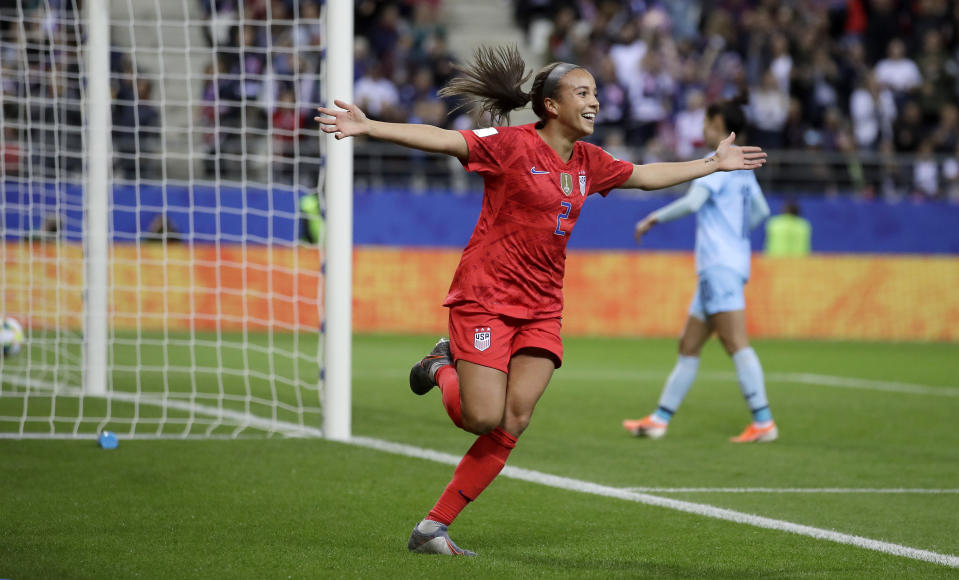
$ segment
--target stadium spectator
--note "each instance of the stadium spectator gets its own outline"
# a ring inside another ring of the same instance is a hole
[[[18,176],[21,172],[21,165],[23,154],[18,129],[12,125],[8,125],[3,128],[2,160],[3,176]]]
[[[917,151],[925,130],[922,120],[922,114],[919,106],[914,100],[909,100],[904,103],[901,114],[898,114],[893,126],[893,137],[896,150],[902,152],[913,152]]]
[[[587,49],[589,25],[585,22],[578,20],[576,10],[571,6],[563,6],[557,10],[553,19],[552,31],[549,37],[547,49],[548,53],[546,60],[550,62],[555,61],[581,61]]]
[[[954,91],[956,80],[955,74],[947,68],[948,55],[943,44],[942,35],[937,29],[930,29],[924,34],[922,51],[917,55],[916,62],[922,78],[922,82],[918,90],[918,100],[923,111],[925,122],[934,123],[939,111],[947,104],[955,101],[956,95]]]
[[[696,268],[698,283],[679,344],[679,357],[664,387],[655,412],[637,420],[623,420],[623,427],[637,437],[661,438],[696,378],[701,349],[715,331],[735,366],[740,388],[752,415],[752,421],[740,435],[730,438],[735,443],[770,442],[779,437],[766,396],[763,371],[758,357],[747,339],[744,287],[750,277],[750,244],[748,232],[760,224],[769,214],[769,208],[754,174],[748,170],[727,173],[716,173],[696,179],[685,196],[651,213],[636,224],[635,235],[637,243],[656,225],[696,213]],[[730,131],[742,136],[746,123],[745,113],[739,100],[711,104],[707,109],[704,127],[704,141],[709,148],[715,150]]]
[[[306,0],[296,5],[299,9],[299,16],[295,25],[292,30],[292,45],[301,50],[316,50],[324,45],[325,32],[323,23],[321,19],[320,6],[316,0]]]
[[[427,66],[432,70],[435,86],[442,86],[449,82],[456,74],[455,66],[456,60],[449,49],[447,36],[441,32],[437,32],[430,37],[427,43],[424,60]]]
[[[437,93],[438,89],[434,84],[432,71],[427,66],[421,66],[413,71],[409,80],[405,85],[400,88],[398,92],[399,106],[403,111],[411,111],[417,102],[426,101],[439,101],[440,99]]]
[[[401,19],[399,10],[395,3],[384,3],[375,24],[371,28],[368,38],[373,53],[382,66],[384,76],[392,76],[394,69],[399,63],[394,57],[396,47],[400,44],[401,37],[407,32],[405,22]]]
[[[902,25],[907,20],[902,13],[906,10],[897,6],[897,0],[869,0],[866,4],[866,23],[864,36],[866,44],[866,51],[869,61],[874,63],[881,59],[887,52],[889,40],[900,37],[904,32]]]
[[[204,73],[206,79],[201,100],[201,106],[198,113],[200,120],[207,125],[208,129],[203,135],[205,147],[204,172],[209,177],[217,176],[222,160],[220,155],[238,150],[242,134],[240,130],[243,120],[238,80],[229,75],[229,57],[224,53],[216,53],[213,62],[206,66]]]
[[[609,49],[609,57],[613,61],[617,77],[622,82],[633,77],[640,68],[640,64],[647,50],[647,43],[639,36],[638,22],[626,19]]]
[[[703,129],[705,118],[705,96],[701,91],[691,90],[686,93],[686,100],[685,107],[676,116],[676,152],[680,158],[691,158],[696,151],[704,146],[703,139]]]
[[[247,24],[236,29],[239,39],[238,49],[232,52],[234,58],[230,66],[232,75],[240,79],[237,85],[239,92],[236,96],[238,101],[254,101],[260,97],[267,63],[267,54],[261,34],[263,34],[263,26]]]
[[[753,139],[763,147],[769,149],[780,149],[783,145],[783,131],[785,127],[789,111],[789,94],[783,91],[775,75],[770,69],[763,74],[760,85],[751,89],[749,95],[749,117],[755,127],[752,133]]]
[[[28,103],[29,111],[31,158],[32,165],[47,175],[78,174],[82,171],[82,153],[83,149],[81,100],[78,86],[74,84],[63,74],[52,68],[48,70],[42,65],[36,68],[38,84],[27,93],[33,96]]]
[[[369,112],[370,116],[375,119],[395,121],[399,120],[402,114],[398,107],[400,103],[399,92],[395,84],[383,75],[383,65],[377,62],[370,66],[366,73],[355,82],[354,95],[357,105]]]
[[[460,160],[467,170],[481,173],[485,182],[484,203],[477,227],[461,259],[445,304],[450,308],[450,340],[441,339],[431,353],[411,369],[410,385],[415,394],[424,394],[439,385],[446,410],[456,425],[480,436],[454,471],[453,479],[426,518],[414,527],[407,545],[412,552],[474,555],[456,546],[448,536],[448,526],[499,474],[563,356],[559,333],[566,243],[589,193],[607,194],[613,187],[658,189],[723,170],[756,168],[764,162],[764,155],[753,148],[731,147],[731,138],[716,143],[718,152],[709,158],[680,163],[637,166],[614,158],[593,145],[577,142],[593,132],[594,116],[599,107],[593,78],[584,68],[565,63],[550,65],[537,72],[529,94],[521,89],[526,67],[516,48],[479,50],[475,62],[441,92],[466,97],[488,112],[496,124],[508,119],[509,112],[531,103],[540,122],[528,125],[455,131],[423,125],[385,123],[371,120],[356,105],[335,101],[337,109],[320,107],[322,130],[342,138],[364,135],[417,149],[447,154]]]
[[[874,181],[869,187],[875,196],[877,194],[884,199],[891,201],[897,201],[903,197],[904,189],[908,186],[911,176],[906,177],[905,172],[906,164],[899,161],[892,141],[880,141],[880,157],[879,170]]]
[[[275,177],[278,181],[290,183],[294,177],[294,162],[296,157],[299,132],[303,122],[303,116],[296,104],[295,93],[292,88],[287,88],[281,91],[278,101],[272,115],[273,154],[276,159],[274,164],[275,170]]]
[[[771,61],[769,65],[769,72],[773,75],[781,93],[790,94],[791,81],[791,77],[793,69],[793,59],[789,51],[789,41],[787,35],[779,33],[773,36],[771,40]]]
[[[654,48],[646,51],[642,59],[639,71],[633,74],[626,83],[630,112],[630,122],[626,140],[633,145],[641,145],[658,135],[660,124],[666,121],[671,111],[676,88],[674,77],[667,68],[659,51]]]
[[[959,202],[959,146],[958,144],[953,154],[945,158],[942,164],[941,173],[943,180],[943,192],[944,196],[947,200],[955,203]]]
[[[935,147],[931,138],[925,138],[920,142],[915,161],[912,168],[912,192],[915,199],[932,199],[939,195],[939,162],[934,156]]]
[[[595,121],[595,133],[597,139],[603,140],[608,133],[615,132],[621,137],[623,136],[622,129],[629,118],[629,104],[626,89],[616,76],[614,60],[606,56],[600,62],[597,68],[596,80],[598,93],[597,98],[603,105],[597,114]]]
[[[812,228],[808,220],[802,217],[800,207],[797,201],[789,200],[784,205],[781,213],[766,221],[764,250],[766,255],[772,257],[799,257],[808,255],[811,251],[811,240]]]
[[[880,86],[874,74],[868,73],[860,82],[859,86],[852,93],[849,107],[851,122],[857,147],[862,150],[877,150],[879,141],[883,139],[892,139],[893,123],[896,117],[896,105],[891,91]]]
[[[155,156],[159,149],[161,120],[159,112],[154,104],[152,81],[139,75],[135,82],[121,84],[114,97],[113,113],[113,142],[115,150],[116,170],[125,177],[132,179],[152,176],[156,162]]]
[[[805,82],[803,86],[808,88],[810,116],[814,122],[826,120],[824,116],[826,112],[839,106],[840,69],[831,56],[827,48],[819,45],[813,52],[811,61],[800,70]],[[848,102],[848,92],[842,105],[845,106]]]
[[[839,78],[838,85],[841,95],[851,95],[853,91],[864,78],[873,72],[872,68],[867,60],[864,46],[859,38],[849,37],[837,43],[834,47],[836,55],[836,63],[839,70]]]
[[[876,63],[874,70],[880,85],[893,91],[898,100],[905,99],[916,89],[920,86],[923,80],[919,68],[914,61],[907,57],[905,42],[897,37],[889,41],[886,58]]]
[[[204,15],[207,19],[207,24],[203,29],[204,37],[211,47],[229,46],[231,30],[236,26],[238,19],[238,11],[237,0],[200,0],[200,5]]]
[[[809,128],[803,117],[802,110],[802,105],[798,98],[792,97],[789,101],[789,107],[786,121],[783,130],[783,146],[788,149],[795,150],[802,149],[805,145],[805,135]]]

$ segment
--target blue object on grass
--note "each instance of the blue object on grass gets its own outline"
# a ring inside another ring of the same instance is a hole
[[[116,449],[118,446],[118,440],[116,434],[110,431],[104,431],[100,433],[98,440],[98,444],[101,448],[110,450],[111,449]]]

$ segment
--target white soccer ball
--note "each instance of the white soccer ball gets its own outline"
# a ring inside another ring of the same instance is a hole
[[[23,329],[19,322],[11,317],[4,317],[2,324],[2,328],[0,328],[0,344],[2,344],[2,352],[4,358],[12,357],[19,353],[22,347],[25,337]]]

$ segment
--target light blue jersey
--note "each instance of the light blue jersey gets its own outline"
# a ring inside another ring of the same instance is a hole
[[[762,201],[762,193],[753,171],[740,170],[728,172],[717,172],[693,181],[693,187],[701,186],[710,192],[707,199],[697,212],[697,226],[695,246],[696,268],[698,275],[710,268],[723,267],[738,273],[745,280],[749,279],[751,249],[750,238],[752,207],[757,198]]]

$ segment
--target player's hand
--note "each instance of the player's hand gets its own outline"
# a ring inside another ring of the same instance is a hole
[[[745,169],[752,170],[759,168],[766,162],[767,155],[761,148],[753,146],[738,147],[733,144],[735,140],[735,134],[733,131],[728,137],[721,141],[717,149],[714,157],[718,163],[717,169],[721,171],[728,171]]]
[[[338,100],[334,100],[334,104],[340,109],[334,109],[323,107],[316,108],[323,116],[317,116],[313,119],[320,123],[322,132],[334,134],[337,140],[356,135],[366,134],[370,132],[369,120],[361,109],[353,104]]]
[[[634,233],[635,239],[637,243],[641,243],[642,237],[658,222],[653,216],[648,216],[636,223]]]

